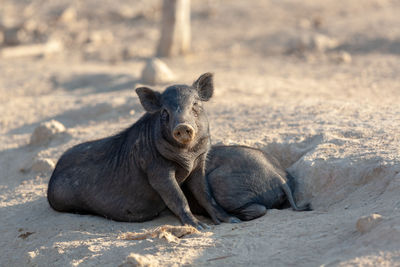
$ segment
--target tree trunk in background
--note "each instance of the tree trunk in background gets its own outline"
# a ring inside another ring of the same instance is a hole
[[[191,37],[190,22],[190,0],[163,0],[162,18],[161,33],[161,37],[158,45],[157,52],[157,56],[161,57],[165,57],[186,54],[190,49],[190,41]]]

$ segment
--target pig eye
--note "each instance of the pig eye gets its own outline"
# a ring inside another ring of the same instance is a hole
[[[167,110],[165,109],[163,109],[161,113],[161,116],[162,120],[167,121],[169,120],[169,115]]]
[[[193,104],[192,111],[195,117],[198,117],[199,109],[197,105]]]

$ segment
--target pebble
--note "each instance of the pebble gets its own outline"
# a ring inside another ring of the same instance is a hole
[[[31,170],[35,172],[44,173],[49,172],[53,170],[55,166],[55,164],[53,161],[53,160],[46,158],[39,158],[34,160],[32,165]]]
[[[365,233],[371,231],[371,229],[375,227],[376,225],[382,221],[383,217],[379,214],[374,213],[367,216],[363,216],[359,218],[356,224],[357,231],[358,231],[361,233]]]
[[[76,9],[72,7],[67,7],[62,13],[60,17],[60,21],[67,24],[68,23],[72,23],[76,21],[77,19],[77,13]]]
[[[41,123],[37,128],[36,127],[30,139],[30,144],[33,145],[41,145],[46,144],[48,143],[58,135],[66,131],[66,129],[64,125],[59,122],[55,120],[51,120],[49,121]]]
[[[336,48],[340,45],[339,41],[334,38],[321,34],[315,34],[311,35],[304,35],[290,43],[289,44],[288,51],[291,52],[297,52],[312,51],[325,52]]]
[[[336,53],[331,56],[332,61],[336,62],[337,63],[350,63],[352,62],[352,58],[350,54],[349,53],[344,51],[340,51],[339,53]]]
[[[173,81],[175,78],[175,76],[168,66],[161,60],[157,58],[152,58],[147,61],[147,62],[145,67],[142,72],[142,82],[146,84],[152,85],[161,84],[167,83]]]

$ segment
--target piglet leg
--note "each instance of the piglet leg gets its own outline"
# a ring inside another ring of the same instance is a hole
[[[148,175],[148,179],[150,184],[159,194],[168,208],[180,219],[183,225],[190,225],[200,230],[208,227],[207,225],[199,221],[191,212],[188,203],[184,194],[178,184],[175,177],[175,170],[172,169],[168,170],[158,168],[154,168]]]

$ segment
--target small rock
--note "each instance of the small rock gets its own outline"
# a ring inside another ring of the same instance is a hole
[[[49,172],[53,170],[55,166],[55,164],[51,159],[45,158],[39,158],[34,161],[32,165],[31,170],[35,172],[44,173]]]
[[[65,9],[60,16],[60,21],[64,23],[68,23],[75,22],[77,19],[77,13],[76,9],[72,7],[69,7]]]
[[[90,34],[89,41],[90,42],[96,45],[100,45],[109,44],[113,42],[114,40],[114,36],[112,32],[110,31],[95,31]]]
[[[31,145],[39,145],[46,144],[48,143],[58,135],[66,131],[66,129],[63,124],[55,120],[51,120],[40,124],[34,131],[31,137],[30,142]]]
[[[310,48],[323,52],[327,50],[336,48],[339,44],[339,42],[335,39],[332,38],[325,35],[319,34],[317,34],[312,36],[310,44]]]
[[[321,34],[315,34],[313,35],[304,35],[300,37],[300,38],[289,43],[289,47],[288,51],[291,53],[295,53],[309,51],[314,51],[325,52],[325,51],[333,49],[339,46],[339,42],[335,39],[325,35]]]
[[[113,12],[113,14],[116,18],[121,19],[130,20],[136,17],[138,8],[136,5],[135,8],[134,8],[130,6],[126,5],[127,6],[123,6],[117,10]]]
[[[365,233],[368,232],[378,224],[383,219],[381,215],[376,213],[366,216],[360,217],[357,222],[356,225],[357,230],[361,233]]]
[[[128,255],[124,263],[118,266],[121,267],[140,267],[152,267],[159,266],[159,262],[150,255],[142,255],[134,253],[132,253]]]
[[[151,85],[167,83],[173,81],[175,77],[171,70],[169,68],[164,62],[157,58],[153,58],[148,60],[145,67],[142,72],[142,79],[143,83]]]
[[[337,63],[350,63],[352,61],[352,57],[351,56],[348,52],[343,51],[339,51],[341,52],[333,54],[331,56],[332,61],[336,62]]]

